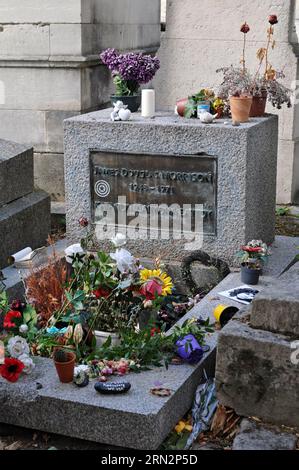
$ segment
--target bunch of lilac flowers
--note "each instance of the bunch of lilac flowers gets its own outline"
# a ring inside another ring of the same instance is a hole
[[[114,77],[117,77],[115,81],[116,85],[120,82],[127,82],[122,86],[127,86],[132,92],[139,88],[140,84],[145,84],[151,81],[160,67],[160,62],[158,58],[148,55],[144,55],[141,53],[130,53],[120,54],[114,49],[106,49],[100,56],[102,61],[109,69],[112,73]]]

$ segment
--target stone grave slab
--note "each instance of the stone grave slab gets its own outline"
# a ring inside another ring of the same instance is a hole
[[[299,337],[299,271],[295,282],[291,282],[282,279],[274,281],[272,285],[258,296],[252,306],[251,319],[251,327],[259,329],[266,330],[296,337]]]
[[[35,191],[8,204],[0,208],[0,237],[1,241],[0,260],[0,268],[6,266],[8,256],[24,248],[29,246],[34,249],[45,245],[47,238],[50,233],[50,198],[44,191]]]
[[[30,193],[34,190],[33,161],[33,149],[20,144],[0,139],[0,207],[3,205],[15,200]]]
[[[129,374],[126,378],[132,385],[131,389],[126,395],[110,396],[101,395],[94,390],[94,381],[90,382],[88,386],[82,389],[73,384],[60,384],[52,359],[36,358],[36,368],[30,376],[20,378],[16,384],[9,384],[0,378],[0,397],[1,403],[6,405],[1,409],[1,422],[38,430],[50,432],[121,447],[150,450],[157,448],[179,420],[191,407],[195,391],[201,379],[204,367],[208,374],[212,374],[215,357],[215,350],[211,350],[198,366],[169,366],[168,371],[164,368],[154,368],[150,371],[134,374]],[[150,394],[150,389],[154,387],[156,380],[172,390],[172,396],[165,398],[157,397]],[[36,382],[41,384],[42,388],[37,390]]]
[[[256,416],[269,423],[293,426],[299,426],[299,403],[298,396],[299,384],[298,365],[292,363],[291,359],[293,351],[292,344],[293,338],[264,330],[251,328],[249,324],[238,319],[233,320],[226,325],[219,335],[217,351],[216,376],[217,394],[221,404],[232,407],[240,416]]]

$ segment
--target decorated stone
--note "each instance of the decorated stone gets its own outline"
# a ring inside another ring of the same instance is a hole
[[[105,394],[120,394],[125,393],[129,391],[132,385],[128,382],[115,382],[105,383],[97,382],[94,386],[95,390],[100,393]]]
[[[86,372],[82,370],[76,373],[74,377],[74,380],[73,380],[76,385],[81,388],[87,386],[89,382],[89,378]]]

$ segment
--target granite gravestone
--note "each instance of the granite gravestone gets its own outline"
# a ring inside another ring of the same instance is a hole
[[[196,120],[186,119],[167,113],[158,113],[154,119],[147,120],[135,112],[129,122],[110,122],[110,109],[99,111],[65,120],[65,165],[67,224],[67,238],[75,243],[87,232],[77,223],[81,215],[95,222],[95,209],[100,200],[117,204],[117,196],[124,196],[131,201],[144,204],[174,201],[180,205],[190,202],[204,205],[203,243],[201,248],[212,255],[233,263],[239,247],[252,239],[262,239],[268,244],[273,242],[275,233],[276,178],[278,123],[277,116],[268,115],[263,118],[253,118],[247,123],[235,127],[221,119],[210,125],[205,125]],[[165,260],[181,260],[186,254],[186,240],[158,239],[150,239],[143,234],[142,238],[129,241],[127,246],[136,256],[154,258],[159,254]],[[103,248],[106,244],[100,241],[99,245]]]
[[[45,245],[47,238],[50,233],[50,198],[44,191],[34,191],[33,164],[33,149],[16,143],[0,139],[0,239],[1,243],[0,256],[0,268],[7,266],[7,260],[9,256],[26,247],[36,248]]]

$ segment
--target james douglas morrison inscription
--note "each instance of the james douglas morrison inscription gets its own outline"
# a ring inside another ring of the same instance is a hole
[[[141,204],[148,209],[154,205],[162,206],[159,210],[160,217],[163,217],[163,206],[178,205],[184,210],[183,206],[190,205],[191,213],[194,217],[195,205],[203,205],[203,234],[216,235],[216,218],[217,168],[216,159],[207,155],[189,155],[179,156],[117,153],[111,152],[101,152],[93,151],[91,155],[91,190],[93,222],[97,223],[97,206],[104,204],[110,204],[116,207],[119,203],[119,197],[125,198],[126,207],[133,204]]]

